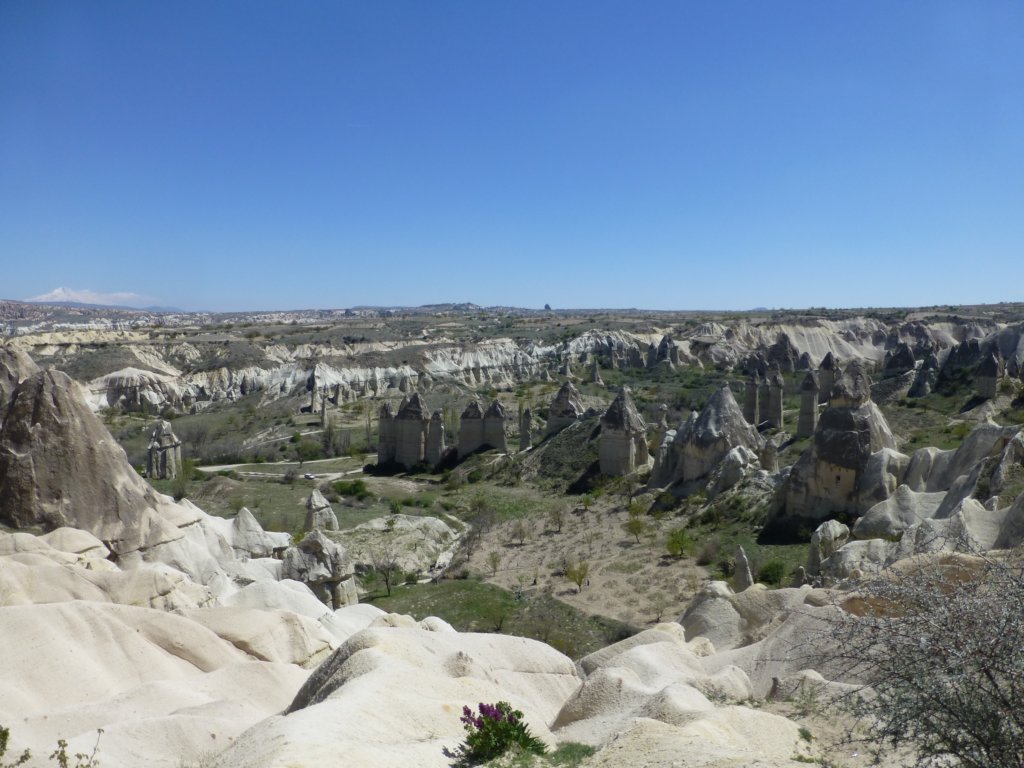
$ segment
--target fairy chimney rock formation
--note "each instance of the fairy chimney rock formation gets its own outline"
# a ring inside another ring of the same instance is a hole
[[[770,376],[769,383],[769,395],[767,411],[764,417],[769,426],[778,429],[783,429],[783,408],[784,380],[780,372],[776,371]]]
[[[306,507],[307,511],[304,528],[305,532],[316,530],[325,530],[334,531],[338,530],[338,523],[336,515],[330,504],[319,490],[314,489],[306,501]]]
[[[927,355],[918,371],[914,381],[907,395],[913,398],[923,397],[929,394],[933,391],[938,378],[939,370],[939,364],[937,356],[933,351]]]
[[[483,444],[500,452],[507,452],[507,445],[505,429],[506,412],[503,406],[496,398],[483,415]]]
[[[699,414],[693,414],[676,433],[672,441],[672,451],[658,466],[657,478],[652,477],[652,484],[662,485],[668,482],[687,482],[704,477],[716,466],[729,451],[738,446],[745,447],[758,455],[765,444],[756,428],[747,422],[728,385],[723,384],[709,399],[703,410]]]
[[[18,528],[39,526],[47,530],[63,527],[81,528],[97,537],[117,556],[178,540],[184,537],[183,527],[197,521],[201,514],[192,507],[175,504],[159,493],[131,467],[124,451],[89,407],[82,387],[60,371],[46,370],[29,375],[12,393],[0,437],[0,523]]]
[[[415,393],[405,401],[394,418],[395,450],[395,463],[410,469],[425,459],[426,436],[428,422],[427,409],[419,393]]]
[[[770,398],[770,374],[765,373],[764,377],[759,378],[758,385],[758,417],[759,421],[758,424],[767,421]]]
[[[546,434],[549,436],[558,432],[579,420],[585,411],[579,391],[571,382],[566,382],[561,386],[551,404],[547,424]]]
[[[797,437],[809,437],[813,435],[817,425],[818,417],[819,383],[816,375],[812,371],[808,371],[801,385],[801,399],[797,430]]]
[[[758,374],[754,372],[747,381],[745,385],[743,413],[744,417],[749,424],[756,426],[759,424],[759,390],[761,382]]]
[[[795,464],[787,482],[785,516],[794,519],[819,522],[838,513],[862,514],[875,499],[870,492],[877,490],[861,486],[872,455],[885,450],[896,457],[896,443],[883,415],[870,398],[870,379],[859,361],[854,361],[833,385],[829,406],[821,414],[810,446]]]
[[[8,402],[16,387],[25,379],[39,370],[27,353],[12,344],[8,343],[0,346],[0,425],[2,423]]]
[[[602,385],[605,385],[601,377],[597,358],[595,357],[592,364],[591,371],[590,381],[595,384]]]
[[[994,399],[996,396],[1000,371],[998,361],[994,354],[989,354],[982,360],[977,369],[975,379],[977,393],[979,397],[987,399]]]
[[[885,358],[883,366],[883,375],[888,376],[893,376],[909,372],[915,368],[916,362],[913,352],[909,345],[905,342],[901,342],[894,349],[887,352]]]
[[[531,409],[527,407],[523,412],[520,421],[519,446],[521,451],[527,450],[532,445],[532,413]]]
[[[444,418],[441,410],[434,410],[428,425],[425,452],[425,461],[432,467],[436,467],[441,461],[446,448]]]
[[[837,361],[830,350],[823,359],[819,367],[819,403],[824,404],[828,402],[835,379],[838,366]]]
[[[602,417],[599,447],[599,463],[602,474],[613,476],[629,474],[648,463],[648,451],[646,439],[646,424],[638,413],[628,387],[623,387]]]
[[[171,425],[168,421],[159,421],[153,431],[147,453],[147,476],[151,479],[161,479],[165,480],[174,479],[178,474],[181,468],[181,442],[174,434]]]
[[[394,423],[395,415],[390,402],[386,402],[380,407],[378,418],[378,427],[379,431],[377,464],[384,465],[395,462],[396,454],[395,429]]]
[[[480,449],[484,441],[484,430],[483,413],[478,401],[472,400],[467,406],[462,413],[460,418],[458,448],[458,455],[460,459]]]

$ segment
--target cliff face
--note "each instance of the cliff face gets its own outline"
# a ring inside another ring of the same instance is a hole
[[[871,318],[808,318],[781,323],[741,320],[637,332],[590,330],[554,345],[502,337],[464,342],[440,335],[408,339],[286,343],[287,338],[266,341],[253,331],[182,332],[180,340],[156,339],[139,330],[82,330],[30,334],[17,337],[16,346],[43,365],[60,367],[86,386],[87,400],[93,411],[110,406],[156,411],[164,407],[187,408],[196,403],[237,398],[257,391],[270,398],[325,390],[331,401],[346,402],[369,396],[406,394],[444,383],[458,386],[508,388],[569,366],[647,367],[651,350],[664,350],[672,365],[730,367],[745,361],[784,358],[787,365],[818,367],[830,354],[839,361],[860,360],[877,367],[898,347],[919,358],[934,353],[940,366],[956,345],[971,342],[984,348],[1006,347],[1009,373],[1019,370],[1020,328],[993,323],[910,322],[893,325]]]

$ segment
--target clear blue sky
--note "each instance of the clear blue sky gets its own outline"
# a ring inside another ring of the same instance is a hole
[[[437,1],[387,2],[182,2],[0,0],[0,298],[29,298],[62,287],[99,294],[130,293],[180,308],[261,309],[443,302],[569,307],[717,308],[914,305],[1024,300],[1024,4],[1018,0],[766,2]]]

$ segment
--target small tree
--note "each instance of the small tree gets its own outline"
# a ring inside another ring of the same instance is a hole
[[[560,533],[564,524],[565,516],[565,512],[560,506],[556,506],[549,511],[547,518],[548,525],[557,532]]]
[[[296,446],[296,453],[300,467],[306,461],[318,459],[321,454],[321,447],[318,443],[308,440],[302,440]]]
[[[578,593],[582,592],[582,587],[587,580],[589,569],[589,562],[582,560],[570,565],[566,568],[566,577],[571,581],[577,585]]]
[[[673,557],[678,558],[692,549],[693,542],[685,528],[677,528],[670,532],[666,541],[666,549],[669,555]]]
[[[634,503],[629,506],[628,511],[629,517],[626,523],[623,524],[623,528],[631,535],[635,536],[637,543],[640,543],[640,536],[646,532],[648,528],[647,522],[643,519],[643,510],[641,505]]]
[[[513,521],[510,531],[510,534],[514,541],[517,541],[519,546],[523,546],[530,533],[530,529],[526,519],[520,518]]]
[[[492,571],[492,575],[495,575],[501,563],[502,558],[501,553],[497,550],[491,550],[488,554],[487,561]]]

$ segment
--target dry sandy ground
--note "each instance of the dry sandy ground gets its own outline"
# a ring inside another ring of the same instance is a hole
[[[560,532],[542,518],[527,519],[530,533],[521,546],[513,535],[514,522],[501,523],[485,533],[469,561],[470,572],[485,575],[486,580],[511,590],[519,588],[548,590],[559,599],[588,613],[600,615],[643,627],[665,620],[677,620],[706,577],[706,573],[689,558],[673,559],[666,554],[664,543],[669,529],[676,523],[645,518],[651,529],[637,540],[622,528],[629,515],[623,510],[610,509],[599,500],[588,512],[580,508],[567,512]],[[564,575],[566,565],[581,560],[589,564],[588,578],[581,590]],[[499,553],[500,563],[494,573],[490,559],[492,551]]]

